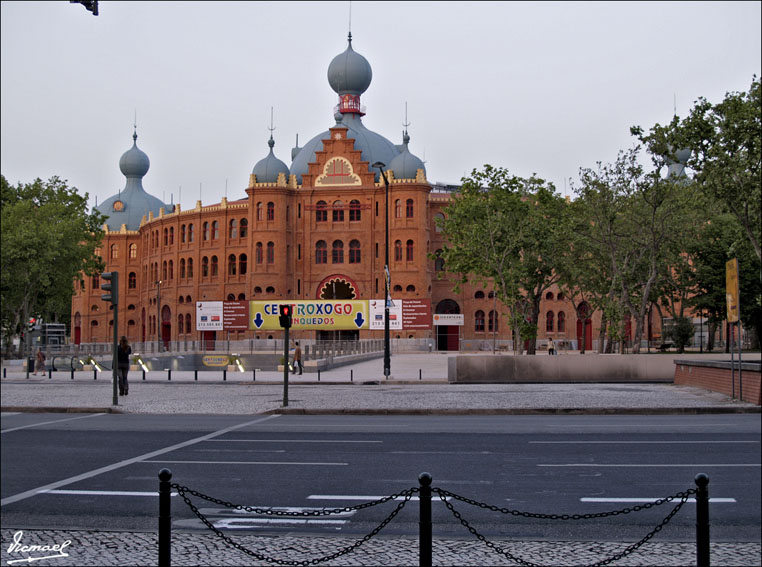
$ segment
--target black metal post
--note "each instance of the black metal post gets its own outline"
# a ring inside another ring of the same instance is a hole
[[[384,312],[384,375],[387,380],[390,375],[390,346],[389,301],[389,283],[390,278],[389,271],[389,184],[388,179],[383,169],[386,165],[380,161],[374,163],[372,166],[378,168],[385,184],[385,256],[384,279],[385,283]]]
[[[198,371],[196,368],[194,371],[194,380],[197,381],[198,379]]]
[[[223,381],[226,381],[226,378],[227,368],[224,368],[223,371]]]
[[[146,379],[146,373],[144,368],[142,371],[142,380],[145,381]]]
[[[419,530],[419,565],[422,567],[432,567],[432,524],[431,501],[431,486],[432,478],[429,473],[424,472],[420,474],[418,479],[420,484],[419,501],[420,507]]]
[[[52,379],[52,368],[48,369],[48,374],[49,379]]]
[[[256,381],[256,369],[254,369],[256,368],[252,369],[253,375],[253,381]]]
[[[159,514],[158,537],[158,546],[159,554],[158,563],[159,567],[170,567],[171,563],[171,482],[172,474],[170,470],[165,468],[159,472]]]
[[[98,367],[94,368],[93,373],[94,371],[94,380],[97,380],[97,368]]]
[[[284,346],[283,369],[283,407],[288,407],[288,381],[289,359],[289,327],[284,327]]]
[[[708,489],[709,477],[703,473],[699,473],[695,478],[695,483],[697,487],[696,499],[696,534],[697,556],[697,567],[710,567],[710,535],[709,512],[709,498]]]
[[[168,381],[171,381],[171,372],[172,372],[171,368],[169,369],[167,369],[168,375]]]

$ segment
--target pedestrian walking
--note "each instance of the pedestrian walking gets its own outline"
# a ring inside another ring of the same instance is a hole
[[[296,373],[296,369],[298,365],[299,371],[299,375],[302,375],[303,369],[301,358],[302,352],[301,354],[301,350],[298,340],[295,343],[294,357],[293,364],[292,373]]]
[[[128,382],[128,373],[130,365],[129,355],[133,352],[125,336],[122,336],[117,348],[117,361],[118,363],[117,370],[119,389],[119,395],[128,395],[128,391],[129,387]]]
[[[44,376],[45,372],[45,363],[46,357],[44,353],[41,348],[38,348],[38,351],[36,355],[36,363],[35,370],[33,374],[36,375],[38,371],[41,371]]]
[[[548,339],[548,354],[551,355],[555,355],[556,353],[555,344],[552,338],[552,337]]]

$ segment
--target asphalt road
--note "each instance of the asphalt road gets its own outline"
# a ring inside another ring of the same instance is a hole
[[[692,488],[695,475],[701,471],[710,477],[712,541],[760,541],[760,415],[562,416],[236,416],[108,414],[2,414],[2,419],[2,527],[156,531],[158,510],[158,470],[172,469],[174,482],[225,501],[252,507],[302,510],[353,506],[417,486],[420,472],[430,472],[434,486],[499,508],[548,514],[586,514],[629,508]],[[450,499],[457,510],[482,533],[516,538],[615,541],[638,540],[663,520],[675,504],[666,504],[641,512],[589,520],[553,521],[497,513]],[[194,499],[195,505],[220,529],[274,533],[367,534],[392,511],[395,502],[333,516],[304,519],[277,517],[228,509],[217,503]],[[689,500],[659,535],[659,539],[689,541],[695,539],[695,504]],[[440,500],[432,504],[435,535],[468,536],[467,531]],[[418,502],[411,501],[383,533],[418,534]],[[172,497],[173,527],[187,531],[203,526],[179,497]]]

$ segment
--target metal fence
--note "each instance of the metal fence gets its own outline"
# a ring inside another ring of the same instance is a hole
[[[438,497],[461,525],[493,552],[523,566],[541,567],[535,563],[512,553],[502,545],[490,540],[478,531],[455,506],[454,502],[491,511],[498,514],[564,522],[589,520],[639,512],[664,505],[672,506],[661,521],[641,539],[618,552],[590,565],[595,567],[607,565],[629,555],[644,545],[662,530],[682,508],[692,495],[696,499],[696,555],[698,567],[710,567],[709,511],[708,476],[702,473],[695,476],[694,481],[696,487],[644,504],[612,511],[590,514],[556,514],[534,513],[490,505],[432,486],[432,476],[423,472],[418,476],[419,485],[380,499],[349,507],[306,511],[295,511],[270,508],[260,508],[231,503],[171,482],[172,472],[163,468],[159,473],[159,500],[158,563],[160,567],[169,567],[171,563],[171,497],[173,488],[198,519],[228,545],[255,559],[273,564],[289,566],[303,566],[320,564],[359,550],[365,543],[380,533],[416,495],[419,501],[419,566],[432,566],[432,551],[433,547],[431,502],[433,496]],[[391,512],[366,535],[353,543],[324,556],[305,559],[287,559],[268,556],[245,547],[213,525],[193,502],[192,497],[239,511],[271,516],[312,518],[346,513],[382,505],[391,502],[398,502]]]

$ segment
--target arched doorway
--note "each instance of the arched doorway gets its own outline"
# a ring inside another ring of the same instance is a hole
[[[322,281],[318,288],[317,295],[318,299],[331,300],[356,299],[358,295],[356,283],[349,277],[342,275],[332,275]],[[355,341],[359,340],[359,330],[346,330],[324,331],[317,331],[317,341]]]
[[[81,345],[81,316],[79,312],[76,312],[74,319],[74,345]]]
[[[165,305],[162,309],[161,316],[162,314],[161,329],[161,337],[164,349],[167,350],[169,349],[169,344],[171,340],[171,311],[169,306]]]
[[[590,316],[591,309],[586,302],[582,302],[577,309],[577,335],[578,347],[581,353],[592,348],[592,322]]]
[[[454,325],[435,325],[437,350],[459,350],[459,327]],[[451,299],[447,299],[439,302],[435,309],[435,314],[460,314],[460,308],[457,302]]]

